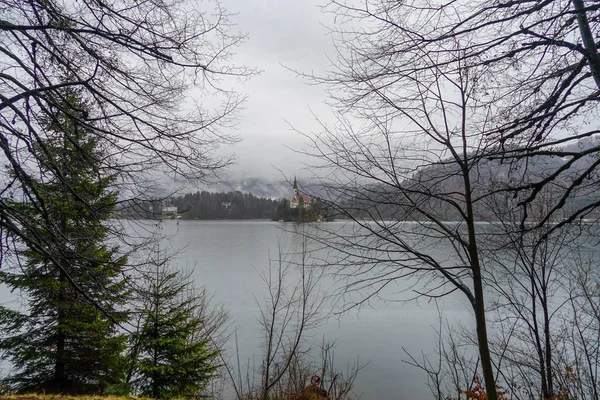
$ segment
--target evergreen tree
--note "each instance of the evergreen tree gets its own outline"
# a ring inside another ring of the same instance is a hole
[[[86,114],[86,105],[73,91],[64,91],[64,113],[56,114],[55,120],[42,122],[50,139],[36,145],[34,150],[40,162],[40,174],[33,186],[43,200],[39,204],[15,203],[14,206],[40,220],[53,221],[53,225],[24,226],[30,235],[38,238],[38,247],[19,250],[13,259],[18,265],[0,272],[0,282],[23,295],[26,305],[19,311],[0,306],[0,354],[11,362],[15,372],[3,381],[13,390],[64,393],[95,393],[120,380],[122,375],[122,353],[125,343],[124,336],[118,334],[117,324],[127,317],[120,310],[126,297],[120,271],[125,261],[107,243],[108,229],[106,223],[113,211],[117,193],[109,188],[116,176],[104,173],[101,167],[102,151],[101,144],[90,128],[78,125],[73,117],[83,118]],[[68,252],[53,252],[52,243],[57,238],[67,238],[72,245]],[[51,165],[60,167],[52,170]]]
[[[180,272],[170,270],[165,261],[153,262],[153,271],[145,276],[145,304],[141,311],[142,319],[141,329],[133,338],[133,347],[137,361],[136,369],[140,394],[158,399],[177,397],[195,397],[205,389],[218,368],[217,361],[218,352],[212,349],[204,332],[203,320],[198,312],[202,299],[196,294],[188,277],[182,276]]]

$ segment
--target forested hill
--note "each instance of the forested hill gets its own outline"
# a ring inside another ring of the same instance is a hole
[[[472,204],[475,218],[480,221],[496,221],[507,217],[508,212],[517,208],[517,204],[530,196],[532,191],[526,187],[547,180],[552,181],[537,198],[536,207],[557,207],[553,219],[560,219],[576,210],[590,208],[589,212],[582,214],[589,219],[600,219],[598,208],[589,206],[600,202],[600,192],[596,189],[600,176],[591,168],[599,160],[596,149],[600,147],[600,137],[591,137],[561,148],[555,147],[553,151],[564,156],[542,154],[509,161],[469,154]],[[356,219],[371,218],[375,215],[382,219],[401,220],[423,220],[433,217],[438,220],[457,221],[463,218],[457,207],[464,207],[464,181],[459,165],[451,159],[445,159],[420,168],[413,174],[405,175],[398,186],[370,185],[355,191],[344,199],[346,214]],[[522,188],[519,193],[508,188],[516,187],[518,183]],[[589,153],[574,160],[573,154]],[[588,176],[585,180],[577,181],[583,176]],[[534,206],[532,199],[530,208]]]
[[[172,205],[176,206],[183,219],[267,219],[271,218],[276,208],[279,201],[255,196],[250,193],[243,193],[239,191],[229,192],[212,193],[207,191],[198,192],[185,195],[171,199]]]

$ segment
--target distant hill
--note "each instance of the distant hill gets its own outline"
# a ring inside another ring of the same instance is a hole
[[[254,177],[252,178],[248,178],[238,179],[232,178],[204,188],[204,190],[211,192],[233,192],[252,193],[254,196],[273,199],[288,198],[290,197],[291,189],[291,183],[284,180],[275,181]]]
[[[285,198],[289,199],[291,196],[293,177],[288,181],[284,179],[274,181],[264,178],[253,177],[241,179],[233,178],[198,189],[213,192],[233,192],[238,191],[244,193],[251,193],[256,196],[261,197],[275,199],[281,199]],[[298,177],[298,182],[301,190],[309,194],[314,197],[320,197],[324,190],[315,179],[303,178]]]
[[[518,193],[502,190],[510,187],[525,186],[548,177],[560,169],[565,169],[549,183],[537,198],[545,197],[545,207],[552,207],[558,205],[566,187],[570,185],[598,160],[600,153],[594,149],[600,148],[600,138],[593,137],[556,149],[566,153],[590,150],[590,154],[569,165],[570,156],[542,155],[510,162],[483,156],[471,167],[470,176],[475,202],[475,214],[477,219],[483,221],[492,221],[502,217],[503,213],[511,210],[529,194],[528,190],[522,190]],[[423,214],[414,210],[413,204],[418,204],[420,209],[441,220],[457,220],[461,217],[456,209],[443,199],[451,199],[460,206],[464,201],[464,186],[462,174],[457,164],[451,161],[443,161],[422,167],[401,182],[401,187],[407,190],[403,193],[396,189],[379,185],[365,186],[352,192],[341,201],[352,216],[358,218],[377,218],[403,220],[418,220],[426,218]],[[586,179],[571,192],[564,205],[560,206],[560,211],[554,214],[554,218],[561,218],[575,210],[600,200],[600,192],[598,188],[600,177],[598,171],[587,175]],[[597,211],[588,215],[591,219],[600,216]],[[493,191],[498,191],[498,195],[490,196]],[[410,193],[407,199],[404,193]]]

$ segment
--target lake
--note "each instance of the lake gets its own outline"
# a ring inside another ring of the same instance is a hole
[[[214,221],[166,220],[162,222],[154,221],[120,221],[131,238],[145,239],[155,236],[165,236],[160,245],[161,253],[177,253],[171,263],[189,272],[197,285],[205,287],[214,294],[214,302],[226,305],[231,317],[231,332],[237,332],[239,354],[243,375],[247,361],[256,359],[255,365],[260,364],[261,346],[260,311],[256,301],[262,301],[268,293],[260,274],[277,255],[280,245],[292,253],[300,253],[303,243],[301,231],[305,229],[314,234],[318,225],[249,220],[235,221]],[[415,294],[407,290],[412,282],[408,280],[396,280],[381,293],[386,300],[374,300],[360,308],[340,314],[343,304],[338,297],[329,298],[322,307],[322,315],[328,317],[320,326],[308,332],[304,349],[311,349],[315,354],[324,336],[329,341],[336,341],[335,358],[337,368],[345,372],[347,364],[354,364],[358,358],[361,364],[368,364],[359,374],[354,387],[354,395],[369,400],[407,399],[422,400],[433,398],[428,388],[426,373],[404,362],[408,359],[405,349],[420,360],[423,354],[435,357],[437,345],[436,330],[439,324],[439,313],[436,304],[425,300],[407,302],[393,301]],[[570,258],[587,260],[591,269],[599,261],[597,224],[582,224],[570,240],[579,250],[571,255],[567,246],[559,248],[559,262],[569,265]],[[474,322],[469,304],[463,296],[457,291],[439,301],[441,313],[449,324],[459,324],[470,331],[474,331]],[[408,232],[406,239],[439,259],[453,262],[452,250],[442,242]],[[16,308],[23,304],[23,299],[0,285],[0,303]],[[338,280],[326,275],[321,281],[322,288],[329,293],[344,294],[344,288]],[[309,244],[309,254],[323,261],[341,255],[330,249],[320,248],[315,249]],[[323,223],[327,229],[356,231],[356,226],[346,221]],[[568,294],[568,288],[557,281],[553,301],[561,305]],[[482,223],[477,225],[482,233],[494,233],[494,225]],[[231,339],[226,348],[229,358],[235,355],[235,341]],[[4,375],[11,369],[9,364],[0,360],[0,374]],[[233,392],[228,388],[226,399],[234,399]],[[420,288],[429,282],[424,280],[419,282]],[[334,272],[327,263],[326,272]],[[358,300],[350,294],[346,300]],[[120,228],[118,221],[112,221]],[[131,262],[141,261],[130,258]]]
[[[257,300],[262,300],[266,294],[266,289],[258,273],[268,267],[269,256],[274,257],[278,250],[278,242],[286,244],[297,251],[302,240],[294,231],[299,225],[266,221],[216,221],[166,220],[159,224],[153,221],[149,228],[169,237],[163,244],[179,251],[175,261],[178,266],[192,270],[197,285],[203,285],[213,292],[215,301],[225,304],[230,311],[233,326],[236,330],[242,363],[259,355],[261,333],[258,321],[259,315]],[[320,328],[311,331],[307,339],[308,345],[316,349],[324,335],[327,340],[336,340],[335,358],[339,368],[345,370],[348,363],[354,363],[358,356],[361,363],[369,363],[357,377],[354,393],[365,399],[402,399],[423,400],[431,398],[424,373],[404,362],[407,358],[403,348],[418,356],[423,352],[432,355],[436,337],[434,329],[438,323],[438,311],[435,304],[425,301],[405,303],[374,301],[366,307],[339,315],[333,315],[341,309],[328,302],[322,312],[331,316]],[[469,328],[474,326],[467,301],[457,294],[443,299],[443,313],[445,318],[462,323]],[[326,289],[331,292],[339,289],[334,280],[325,278]],[[341,227],[348,222],[330,222],[327,226],[332,228]],[[233,352],[234,346],[233,340],[229,346],[229,351]]]

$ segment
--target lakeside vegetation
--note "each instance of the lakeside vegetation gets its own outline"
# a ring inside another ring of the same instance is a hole
[[[290,208],[290,201],[286,199],[283,199],[278,202],[277,207],[274,211],[271,218],[273,221],[294,222],[328,222],[334,220],[334,216],[331,210],[323,202],[318,199],[314,199],[311,203],[310,207],[304,207],[302,203],[296,208]]]

